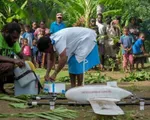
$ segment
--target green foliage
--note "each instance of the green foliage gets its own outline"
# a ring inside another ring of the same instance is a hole
[[[64,82],[65,83],[70,82],[70,77],[69,76],[66,76],[58,78],[57,82]]]
[[[129,74],[130,75],[126,77],[121,79],[121,81],[128,82],[132,82],[141,81],[150,80],[150,73],[148,72],[142,71],[140,72],[133,72]]]
[[[31,99],[34,95],[18,95],[20,96],[15,96],[15,98],[23,100],[27,100]]]
[[[63,0],[55,0],[53,1],[57,4],[63,9],[64,13],[66,16],[68,20],[69,24],[69,26],[72,26],[73,22],[74,23],[82,17],[84,18],[85,22],[85,26],[88,27],[89,23],[90,16],[91,17],[92,17],[96,15],[96,8],[98,4],[99,0],[67,0],[67,2]]]
[[[0,118],[6,118],[11,114],[4,114],[0,113]]]
[[[116,44],[120,41],[120,37],[118,36],[117,36],[110,37],[113,39],[113,43]]]
[[[86,73],[85,78],[85,83],[88,84],[102,83],[106,83],[107,81],[114,80],[110,77],[108,77],[104,74],[103,76],[100,72],[101,71],[98,71],[94,73],[90,72],[92,73]]]
[[[14,108],[19,108],[24,109],[29,107],[25,104],[23,103],[22,103],[10,103],[8,104]]]
[[[112,73],[113,72],[116,66],[116,60],[115,60],[111,58],[107,58],[106,62],[105,60],[105,66],[106,64],[107,68],[111,69]]]
[[[3,96],[4,95],[0,96],[0,100],[4,100],[13,102],[22,103],[27,103],[25,102],[27,101],[16,98],[5,95]]]
[[[145,47],[147,53],[150,53],[150,39],[148,41],[147,39],[144,43]]]
[[[51,111],[35,113],[33,112],[29,113],[25,113],[11,114],[0,114],[0,118],[7,118],[12,117],[10,118],[14,117],[29,118],[41,118],[49,120],[61,120],[70,119],[74,119],[78,117],[77,112],[72,110],[69,110],[65,108],[56,108],[55,110]]]
[[[144,20],[145,20],[149,19],[150,9],[150,4],[149,0],[143,0],[145,1],[141,0],[101,0],[100,3],[101,4],[103,4],[105,8],[105,12],[108,12],[108,14],[105,16],[110,15],[114,16],[116,15],[120,15],[122,18],[122,24],[126,23],[126,21],[128,21],[130,17],[134,17],[135,16]],[[112,13],[110,12],[110,14],[109,15],[109,11],[111,11],[113,10],[114,10],[114,14],[113,11]],[[120,12],[115,12],[118,11],[119,11],[120,9]]]
[[[0,30],[4,24],[5,24],[4,19],[6,19],[6,18],[1,12],[0,15]]]
[[[104,18],[105,17],[109,16],[120,15],[122,13],[122,9],[117,9],[115,10],[110,10],[103,13]]]
[[[89,19],[92,17],[96,17],[96,8],[98,4],[100,4],[104,6],[104,14],[103,12],[104,17],[110,15],[114,18],[117,14],[118,15],[122,16],[122,23],[128,23],[125,21],[128,21],[130,17],[135,16],[144,20],[144,21],[149,19],[150,9],[150,4],[149,0],[98,0],[66,0],[68,1],[60,0],[35,0],[31,1],[27,0],[1,0],[0,5],[0,30],[6,22],[9,22],[14,18],[20,19],[23,23],[27,23],[28,24],[32,22],[30,21],[37,21],[46,20],[47,25],[48,27],[50,23],[55,20],[55,16],[57,12],[62,12],[64,15],[64,20],[67,25],[67,26],[71,26],[82,17],[85,19],[84,25],[87,27],[89,24]]]
[[[14,20],[14,18],[17,19],[24,19],[28,20],[26,19],[30,16],[29,15],[28,13],[25,9],[26,4],[27,6],[28,0],[23,1],[25,2],[19,2],[22,4],[18,5],[15,1],[5,0],[1,0],[0,16],[1,16],[0,19],[0,29],[1,29],[3,25],[7,22],[11,22],[13,18]]]

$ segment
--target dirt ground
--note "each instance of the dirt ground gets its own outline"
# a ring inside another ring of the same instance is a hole
[[[69,106],[63,106],[66,107],[69,109],[75,110],[79,112],[78,113],[79,117],[76,119],[74,120],[150,120],[150,106],[145,106],[145,110],[144,111],[140,111],[139,108],[139,106],[121,106],[125,113],[125,115],[116,117],[116,116],[111,117],[99,116],[94,114],[91,107],[89,106],[73,106],[75,107]],[[139,97],[146,97],[150,98],[150,81],[144,81],[142,82],[129,82],[119,83],[118,86],[125,89],[130,91],[137,95]],[[47,111],[49,110],[49,106],[43,105],[44,106],[39,106],[32,108],[25,109],[21,109],[11,108],[13,107],[9,106],[9,102],[2,100],[0,100],[0,113],[7,113],[11,114],[16,113],[23,113],[38,112]],[[112,78],[119,79],[129,74],[126,74],[118,72],[104,72],[101,74],[107,74],[107,76],[111,76]],[[43,120],[40,118],[33,118],[31,119],[27,118],[1,118],[1,120]],[[59,107],[61,106],[57,106],[55,107]]]

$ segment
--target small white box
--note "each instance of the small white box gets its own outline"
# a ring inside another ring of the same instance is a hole
[[[117,82],[115,81],[109,81],[111,82],[107,82],[107,86],[114,87],[118,87],[117,84]]]
[[[44,92],[49,93],[63,93],[64,94],[66,90],[66,88],[65,83],[54,83],[46,82],[44,85],[44,90],[43,88]]]

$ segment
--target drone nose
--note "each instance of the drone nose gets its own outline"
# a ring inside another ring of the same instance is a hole
[[[65,95],[67,99],[71,99],[71,93],[69,89],[65,94]]]

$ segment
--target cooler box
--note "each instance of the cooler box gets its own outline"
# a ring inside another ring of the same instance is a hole
[[[45,93],[60,93],[65,94],[66,88],[65,83],[57,83],[45,82],[44,87],[44,89],[43,89]]]
[[[31,81],[30,83],[23,87],[22,88],[17,80],[14,81],[15,89],[15,96],[24,95],[37,95],[39,92],[38,85],[38,81],[36,80]]]
[[[38,89],[39,91],[38,85],[39,79],[34,72],[35,71],[32,71],[28,63],[29,62],[25,62],[25,66],[21,68],[17,67],[14,69],[15,79],[14,83],[15,87],[15,96],[21,95],[24,94],[30,94],[34,95],[32,94],[37,95],[38,93]]]
[[[21,68],[17,67],[14,69],[14,72],[16,80],[17,80],[21,87],[24,87],[25,86],[32,81],[36,80],[36,77],[34,73],[31,69],[28,63],[29,62],[25,62],[25,66]]]

